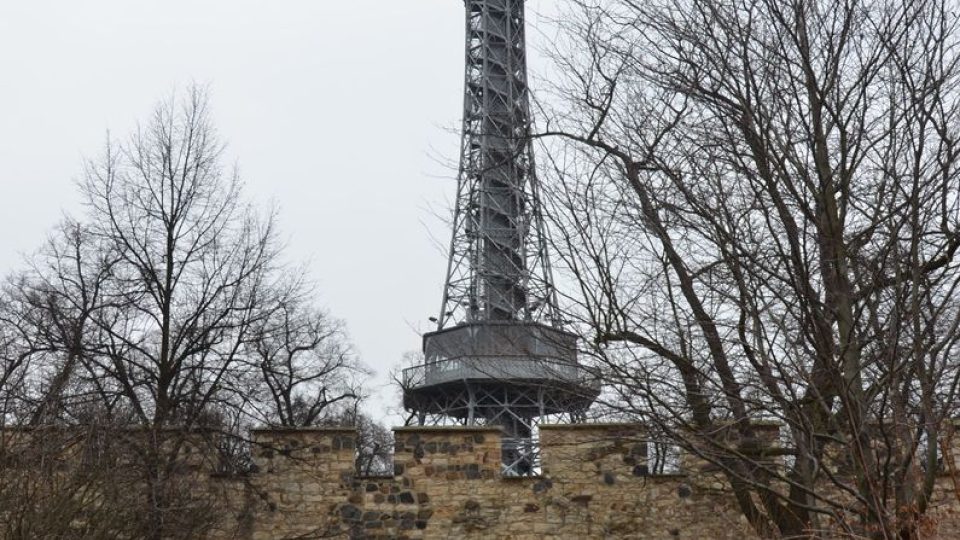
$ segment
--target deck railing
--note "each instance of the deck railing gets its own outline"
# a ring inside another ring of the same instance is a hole
[[[464,356],[447,358],[405,369],[402,378],[404,387],[409,389],[463,380],[489,379],[493,381],[502,380],[542,380],[562,384],[572,384],[596,389],[600,389],[600,377],[598,371],[576,363],[564,362],[543,358],[499,356]]]

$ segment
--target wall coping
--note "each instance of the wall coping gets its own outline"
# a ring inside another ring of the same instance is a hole
[[[616,428],[626,428],[643,429],[645,424],[622,422],[612,422],[610,423],[591,423],[569,424],[542,424],[538,427],[542,430],[586,430],[593,429]]]
[[[447,433],[470,432],[491,432],[502,433],[502,426],[402,426],[391,429],[395,432],[407,433],[416,432],[436,432]]]
[[[442,432],[446,433],[467,432],[495,432],[502,433],[502,426],[475,426],[402,426],[391,428],[395,432]],[[602,429],[611,429],[622,428],[641,429],[645,426],[639,423],[613,422],[608,423],[559,424],[542,424],[538,426],[542,430],[579,430]]]
[[[264,427],[262,428],[250,428],[250,434],[281,434],[310,433],[357,433],[356,427]]]

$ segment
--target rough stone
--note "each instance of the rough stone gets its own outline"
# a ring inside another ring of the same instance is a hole
[[[340,513],[343,518],[347,520],[358,519],[361,515],[361,510],[355,506],[351,504],[344,504],[340,509]]]
[[[533,489],[534,493],[541,493],[553,487],[553,483],[548,477],[537,482],[533,485]]]
[[[591,495],[577,495],[570,498],[571,501],[576,504],[585,507],[589,505],[593,498]]]

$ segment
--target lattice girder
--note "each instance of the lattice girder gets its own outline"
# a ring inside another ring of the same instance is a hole
[[[450,259],[438,329],[454,324],[482,320],[519,320],[558,323],[557,304],[548,262],[531,144],[524,29],[524,0],[466,0],[467,16],[466,78],[460,167]]]

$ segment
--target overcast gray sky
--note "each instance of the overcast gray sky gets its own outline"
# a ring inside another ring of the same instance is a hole
[[[456,161],[459,137],[449,129],[459,126],[463,64],[463,2],[458,0],[0,0],[0,271],[3,275],[21,265],[22,257],[37,248],[64,212],[78,212],[78,197],[72,181],[80,174],[83,158],[99,154],[107,132],[124,137],[163,98],[195,81],[210,87],[215,121],[244,177],[247,198],[261,204],[277,203],[289,259],[308,262],[324,304],[335,316],[345,319],[361,358],[379,374],[371,389],[378,393],[372,412],[396,402],[384,385],[387,372],[406,351],[419,349],[418,332],[427,331],[439,305],[445,258],[432,236],[446,243],[449,233],[434,212],[447,212],[454,186],[449,163]],[[553,8],[554,0],[529,0],[530,24],[537,25],[537,14]]]

